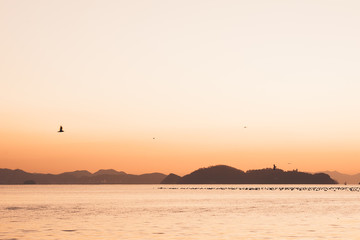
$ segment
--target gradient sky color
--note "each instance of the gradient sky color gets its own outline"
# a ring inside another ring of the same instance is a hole
[[[130,173],[158,172],[184,174],[201,167],[219,164],[226,164],[243,170],[270,167],[274,163],[285,170],[296,169],[308,171],[336,170],[347,173],[360,173],[360,70],[360,1],[282,1],[256,0],[252,1],[188,0],[176,1],[154,0],[93,1],[1,0],[0,5],[0,168],[19,168],[27,171],[57,173],[82,169],[93,171],[103,168],[112,168]],[[65,133],[56,133],[61,124]]]

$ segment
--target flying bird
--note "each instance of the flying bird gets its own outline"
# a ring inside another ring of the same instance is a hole
[[[63,129],[62,125],[61,127],[60,125],[60,130],[57,132],[64,132]]]

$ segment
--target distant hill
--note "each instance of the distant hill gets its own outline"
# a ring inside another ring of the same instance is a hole
[[[31,183],[42,184],[157,184],[161,182],[166,176],[166,175],[159,173],[153,173],[138,175],[128,174],[111,169],[105,170],[100,170],[93,174],[87,171],[83,170],[81,171],[67,172],[59,174],[49,174],[29,173],[18,169],[14,170],[8,169],[0,169],[0,184],[27,184]]]
[[[195,171],[181,178],[179,183],[194,183],[199,184],[203,183],[210,184],[215,184],[236,183],[240,183],[245,182],[245,174],[246,173],[241,170],[231,167],[223,165],[217,165],[219,166],[215,166],[207,168],[202,168]]]
[[[161,183],[164,184],[175,184],[179,183],[179,180],[180,182],[181,177],[175,174],[172,173],[170,174],[163,180],[162,181]]]
[[[126,173],[122,171],[120,172],[117,171],[113,169],[103,169],[99,170],[92,175],[126,175]]]
[[[62,175],[66,176],[67,175],[78,177],[88,177],[92,175],[89,171],[83,170],[76,170],[78,171],[69,172],[65,172],[60,175]]]
[[[268,168],[264,169],[244,171],[225,165],[218,165],[206,168],[201,168],[193,172],[182,177],[175,174],[170,174],[167,176],[161,173],[152,173],[137,175],[130,174],[112,169],[102,169],[92,174],[86,170],[82,170],[57,174],[29,173],[19,169],[14,170],[8,169],[0,169],[0,184],[160,184],[158,183],[167,184],[336,184],[336,180],[341,183],[346,182],[350,184],[356,184],[360,182],[360,174],[354,175],[349,175],[333,172],[317,173],[313,174],[295,171],[284,171],[280,169],[275,169]]]
[[[360,184],[360,173],[353,175],[344,174],[336,171],[325,171],[321,173],[323,173],[327,174],[333,179],[337,181],[338,183],[343,184],[346,182],[348,184]]]
[[[295,171],[284,171],[280,169],[270,169],[270,168],[255,170],[250,170],[246,172],[226,165],[219,165],[206,168],[202,168],[182,177],[168,176],[160,183],[165,184],[171,183],[174,184],[336,184],[337,182],[329,177],[331,176],[324,173],[319,173],[313,174]]]

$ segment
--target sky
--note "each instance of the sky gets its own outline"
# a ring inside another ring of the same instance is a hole
[[[0,0],[0,168],[22,169],[29,172],[56,173],[85,169],[92,172],[110,168],[135,174],[154,172],[185,174],[202,167],[224,164],[244,170],[270,167],[274,164],[285,170],[297,169],[310,172],[333,170],[351,174],[360,172],[360,69],[360,1],[306,0],[253,0],[249,1],[215,0],[183,0],[179,1],[157,0],[54,0]],[[57,133],[61,124],[65,133]]]

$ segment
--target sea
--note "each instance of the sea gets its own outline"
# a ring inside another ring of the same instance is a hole
[[[246,239],[360,239],[360,189],[358,185],[211,185],[0,185],[0,240],[49,240],[56,239],[77,240],[98,239],[105,240],[128,239],[151,239],[162,240],[177,239],[186,240],[197,239],[201,240]]]

